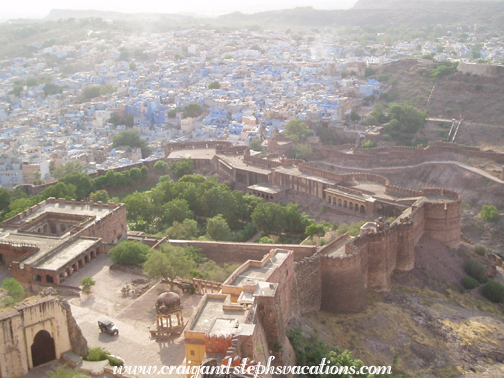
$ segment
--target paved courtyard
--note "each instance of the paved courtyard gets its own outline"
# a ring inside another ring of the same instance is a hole
[[[160,343],[150,338],[149,328],[155,323],[155,305],[156,299],[161,293],[172,289],[169,284],[158,283],[137,299],[122,295],[121,288],[135,278],[140,276],[109,269],[110,262],[106,255],[99,255],[98,258],[65,281],[65,285],[79,286],[81,279],[90,275],[97,281],[89,296],[81,293],[80,297],[68,298],[75,318],[88,342],[89,347],[103,347],[112,354],[122,357],[125,361],[126,365],[155,366],[159,369],[163,366],[177,366],[184,364],[185,354],[185,347],[178,336],[173,336],[166,342]],[[183,293],[174,285],[173,291],[180,295],[182,299],[184,322],[188,320],[202,296]],[[119,336],[112,336],[100,332],[97,325],[98,320],[103,318],[112,320],[119,330]],[[150,375],[135,374],[142,378]],[[171,373],[170,377],[180,377]]]

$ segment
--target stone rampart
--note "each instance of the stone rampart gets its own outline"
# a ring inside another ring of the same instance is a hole
[[[500,76],[504,76],[504,66],[500,65],[481,64],[473,63],[460,62],[457,67],[457,71],[458,71],[464,74],[476,75],[483,76],[493,76],[491,77]]]

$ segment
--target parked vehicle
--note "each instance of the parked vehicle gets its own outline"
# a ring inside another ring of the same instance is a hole
[[[98,321],[98,325],[101,332],[104,332],[109,334],[110,335],[118,335],[119,331],[117,327],[114,326],[113,322],[112,322],[109,320],[101,320],[103,321]]]

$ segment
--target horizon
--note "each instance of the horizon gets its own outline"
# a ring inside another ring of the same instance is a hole
[[[156,2],[149,4],[134,2],[127,2],[116,0],[109,0],[101,1],[95,0],[70,2],[62,0],[51,0],[42,2],[30,0],[21,0],[21,1],[4,4],[0,18],[0,22],[12,19],[42,19],[48,16],[52,10],[63,10],[115,12],[130,14],[139,13],[184,14],[191,14],[203,17],[214,17],[235,12],[249,13],[296,8],[297,7],[311,7],[324,10],[349,9],[359,0],[339,0],[333,1],[321,0],[317,1],[299,0],[290,1],[284,0],[277,0],[269,3],[264,0],[255,0],[245,3],[239,3],[229,0],[224,0],[216,4],[210,4],[201,0],[193,0],[189,2],[166,3]]]

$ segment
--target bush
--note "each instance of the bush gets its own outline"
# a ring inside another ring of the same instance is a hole
[[[483,279],[486,272],[486,270],[484,266],[478,261],[474,260],[468,260],[464,265],[464,270],[467,275],[481,282]]]
[[[496,221],[498,216],[498,212],[495,206],[489,205],[483,205],[481,210],[480,215],[482,219],[489,222],[493,222]]]
[[[504,285],[496,281],[492,280],[490,280],[483,286],[482,291],[482,295],[486,298],[495,303],[500,303],[504,302]]]
[[[487,247],[481,246],[476,246],[475,248],[475,252],[482,256],[486,256],[488,252],[486,248]]]
[[[110,357],[106,358],[108,359],[110,366],[123,366],[124,364],[124,362],[116,358],[108,356]]]
[[[132,265],[144,263],[146,261],[148,252],[150,251],[150,247],[146,245],[136,241],[122,241],[108,252],[113,263],[121,265]]]
[[[100,347],[95,347],[97,348],[91,348],[90,347],[88,356],[86,358],[87,361],[103,361],[107,359],[110,354],[109,352],[104,349]]]
[[[471,290],[479,286],[480,284],[477,280],[471,277],[467,276],[462,280],[462,286],[467,290]]]
[[[373,148],[377,146],[375,145],[377,145],[375,141],[369,140],[367,141],[363,144],[364,149],[365,148]]]

